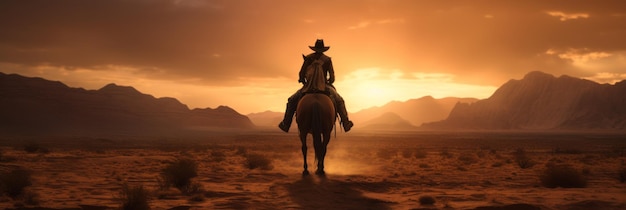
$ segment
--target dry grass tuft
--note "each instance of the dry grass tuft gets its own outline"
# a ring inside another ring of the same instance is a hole
[[[27,144],[26,144],[23,149],[28,153],[41,153],[45,154],[50,153],[50,150],[48,148],[44,147],[37,143],[32,142]]]
[[[444,148],[440,151],[440,155],[444,158],[451,158],[453,157],[452,153],[449,152],[448,148]]]
[[[120,193],[120,209],[127,210],[150,210],[149,202],[150,198],[149,195],[149,191],[141,185],[131,187],[126,184],[124,184]]]
[[[170,164],[163,170],[161,174],[162,182],[161,187],[166,187],[173,186],[184,192],[190,187],[191,183],[191,179],[197,176],[197,172],[198,166],[194,160],[190,159],[178,159],[178,160]]]
[[[550,188],[562,187],[565,188],[582,188],[586,187],[587,183],[587,179],[582,172],[576,169],[569,165],[565,164],[555,164],[549,163],[546,169],[541,176],[541,182],[543,186]]]
[[[378,157],[383,160],[389,160],[393,158],[397,155],[397,151],[395,149],[387,148],[380,148],[377,152],[377,157]]]
[[[518,165],[520,168],[525,169],[530,168],[535,165],[534,161],[529,157],[526,151],[522,148],[518,148],[513,154],[515,161]]]
[[[416,149],[414,153],[414,157],[418,159],[423,159],[427,157],[427,151],[423,149]]]
[[[15,169],[7,172],[0,173],[0,194],[4,194],[15,199],[17,197],[21,195],[25,192],[25,188],[32,185],[31,176],[31,172],[24,169]]]
[[[437,202],[436,201],[432,196],[424,195],[426,196],[421,196],[419,197],[419,201],[420,205],[433,205]]]
[[[221,162],[225,160],[226,160],[226,154],[222,151],[212,151],[211,153],[211,157],[213,161],[217,162]]]
[[[273,169],[272,160],[260,154],[248,154],[246,157],[246,161],[245,163],[247,168],[250,169],[254,169],[258,168],[262,170],[271,170]]]
[[[467,153],[466,153],[459,155],[458,160],[462,163],[466,165],[470,165],[478,162],[478,158],[475,155]]]

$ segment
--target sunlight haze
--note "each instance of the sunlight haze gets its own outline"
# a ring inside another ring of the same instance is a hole
[[[436,98],[459,97],[487,98],[501,85],[511,79],[519,79],[529,71],[543,71],[557,76],[565,74],[604,83],[615,83],[626,78],[626,32],[621,27],[626,24],[626,10],[621,1],[468,1],[366,1],[321,1],[315,4],[285,0],[267,1],[191,0],[115,1],[1,1],[0,6],[0,25],[4,29],[0,34],[0,71],[61,81],[72,87],[98,89],[110,83],[134,87],[144,93],[159,97],[173,97],[192,108],[228,106],[243,114],[266,111],[283,111],[288,97],[302,85],[297,82],[303,54],[309,54],[316,39],[323,39],[331,49],[325,53],[332,58],[337,78],[335,84],[339,93],[345,98],[347,108],[351,112],[396,101],[404,101],[429,95]]]

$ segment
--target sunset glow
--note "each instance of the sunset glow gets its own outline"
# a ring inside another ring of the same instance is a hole
[[[308,54],[316,38],[322,38],[331,48],[326,54],[333,58],[337,79],[335,85],[352,112],[394,101],[401,101],[430,95],[436,98],[449,97],[488,98],[501,84],[534,71],[585,78],[603,83],[613,83],[626,78],[626,47],[623,43],[624,31],[614,28],[626,24],[626,12],[619,6],[601,3],[528,1],[502,3],[495,1],[463,2],[456,3],[409,1],[332,1],[303,7],[302,2],[278,0],[269,4],[256,1],[236,1],[159,0],[155,1],[110,1],[97,5],[81,1],[70,1],[63,3],[42,2],[35,6],[21,1],[5,1],[0,4],[0,24],[5,30],[0,35],[0,71],[61,81],[73,87],[97,89],[109,83],[134,87],[140,91],[158,97],[174,97],[194,109],[227,105],[244,114],[268,110],[283,111],[286,99],[301,86],[296,82],[303,54]]]

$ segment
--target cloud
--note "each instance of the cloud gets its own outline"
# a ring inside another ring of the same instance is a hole
[[[573,65],[582,65],[588,62],[611,56],[612,56],[612,54],[605,52],[592,52],[588,50],[590,49],[570,49],[564,52],[558,53],[559,58],[570,60],[575,64]],[[550,54],[558,54],[553,50],[549,50],[545,53]]]
[[[590,16],[589,14],[585,13],[569,13],[569,14],[559,11],[547,11],[546,13],[551,16],[555,17],[559,17],[559,20],[562,21],[572,20],[582,18],[589,18]]]
[[[610,84],[614,84],[617,82],[621,81],[626,80],[626,73],[617,73],[603,72],[599,72],[601,73],[596,73],[595,75],[583,78],[586,79],[597,82],[603,84],[605,83]]]
[[[288,78],[296,82],[302,54],[310,53],[308,47],[318,38],[323,38],[331,48],[327,54],[333,58],[338,81],[350,78],[351,72],[373,66],[381,67],[381,71],[394,71],[392,79],[413,77],[415,72],[434,74],[454,75],[453,80],[466,84],[489,85],[500,85],[512,78],[519,78],[529,71],[536,70],[575,76],[591,76],[591,72],[618,72],[623,63],[618,59],[626,49],[626,32],[617,26],[626,25],[626,21],[621,14],[625,14],[621,1],[608,1],[594,2],[561,0],[505,2],[497,1],[446,2],[442,1],[332,1],[304,6],[298,1],[276,0],[271,3],[251,0],[232,1],[228,0],[130,0],[84,1],[7,0],[0,2],[0,35],[0,62],[20,66],[12,69],[17,73],[39,71],[92,71],[96,74],[117,75],[121,70],[137,79],[178,81],[182,83],[231,87],[246,84],[245,78]],[[555,24],[556,18],[565,20],[568,24]],[[570,52],[566,49],[586,49],[590,51]],[[585,11],[580,13],[569,13],[561,11]],[[554,49],[553,54],[546,53],[546,49]],[[598,68],[592,71],[583,68]]]
[[[377,24],[389,24],[400,23],[404,23],[405,21],[405,19],[403,18],[391,18],[387,19],[384,19],[376,21]]]
[[[373,21],[374,22],[368,21],[362,21],[355,25],[352,25],[348,27],[349,30],[353,30],[357,29],[366,28],[372,25],[372,23],[377,24],[375,25],[394,24],[404,23],[405,21],[405,19],[401,18],[387,18],[389,19],[384,19]]]
[[[355,25],[349,26],[348,29],[351,30],[363,28],[368,27],[370,24],[370,22],[366,21],[362,21]]]
[[[579,49],[570,49],[562,50],[550,49],[545,52],[545,54],[554,58],[557,58],[568,63],[570,72],[576,72],[577,76],[601,83],[614,83],[624,79],[622,75],[626,75],[626,51],[613,51],[609,52],[601,51],[596,51],[585,48]]]

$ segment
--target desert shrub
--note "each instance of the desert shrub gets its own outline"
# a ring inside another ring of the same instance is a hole
[[[31,179],[31,172],[24,169],[15,169],[7,172],[0,173],[0,194],[5,194],[13,198],[15,198],[20,195],[24,194],[24,189],[32,184]]]
[[[224,152],[220,151],[212,151],[211,153],[212,159],[213,161],[220,162],[224,161],[226,158],[226,154]]]
[[[376,153],[379,158],[386,160],[388,160],[392,158],[396,155],[397,151],[393,149],[387,148],[382,148],[378,150],[377,153]]]
[[[462,163],[468,165],[473,164],[478,162],[478,160],[476,156],[472,154],[464,153],[466,154],[463,154],[459,155],[458,160]]]
[[[580,154],[584,153],[583,151],[579,149],[569,148],[564,149],[560,148],[554,148],[553,151],[554,154]]]
[[[407,148],[403,150],[402,151],[402,157],[405,158],[411,158],[411,157],[413,153],[413,151],[411,149]]]
[[[238,146],[235,154],[238,155],[242,156],[246,156],[248,153],[247,148],[242,146]]]
[[[174,162],[169,164],[166,168],[162,170],[161,177],[163,182],[161,187],[166,187],[173,186],[183,191],[188,188],[191,183],[191,179],[197,176],[197,171],[198,165],[194,160],[190,159],[179,159]]]
[[[206,200],[206,197],[202,194],[194,194],[189,200],[189,201],[196,202],[202,202]]]
[[[131,187],[126,184],[125,183],[122,187],[120,194],[120,209],[127,210],[150,210],[149,203],[149,199],[150,199],[148,190],[141,185]]]
[[[618,173],[618,177],[621,183],[622,181],[622,183],[626,182],[626,167],[622,167],[619,171]]]
[[[24,203],[30,205],[39,205],[40,202],[38,193],[31,190],[27,190],[23,192],[22,197]]]
[[[201,194],[199,193],[203,192],[203,189],[201,184],[196,182],[193,182],[183,188],[182,190],[181,188],[181,192],[183,192],[183,194],[190,195]]]
[[[578,170],[569,165],[561,164],[548,164],[546,168],[541,176],[541,182],[543,186],[550,188],[560,187],[567,188],[581,188],[586,187],[587,183],[587,178]]]
[[[500,167],[504,165],[505,164],[501,161],[496,161],[498,162],[494,162],[492,165],[492,167]]]
[[[24,146],[24,151],[28,152],[29,153],[38,153],[36,152],[45,153],[49,153],[50,151],[49,149],[42,146],[34,142],[32,142],[25,145]]]
[[[603,157],[610,158],[617,158],[624,157],[626,153],[625,147],[614,147],[616,148],[609,149],[601,152],[601,154]]]
[[[452,158],[453,156],[448,150],[447,148],[443,148],[440,152],[440,155],[444,158]]]
[[[422,159],[427,157],[427,152],[425,150],[421,149],[417,149],[416,151],[415,149],[414,156],[414,157],[418,159]]]
[[[431,196],[426,195],[424,196],[420,196],[418,200],[419,200],[420,205],[432,205],[436,203],[436,200]]]
[[[17,158],[12,156],[5,155],[5,154],[1,149],[0,152],[0,162],[12,162],[17,160]]]
[[[589,154],[587,154],[579,158],[580,162],[581,162],[588,165],[594,165],[596,161],[597,161],[599,157],[595,155]]]
[[[247,168],[251,169],[255,169],[258,168],[264,170],[269,170],[273,169],[272,160],[262,155],[258,154],[248,154],[246,157],[246,161],[245,163]]]
[[[518,165],[520,168],[525,169],[529,168],[533,166],[534,166],[534,162],[528,155],[526,151],[522,148],[518,148],[513,154],[515,161]]]
[[[486,157],[486,153],[482,150],[481,150],[477,152],[476,155],[477,156],[480,158],[482,158]]]
[[[490,150],[489,148],[489,153],[493,155],[497,155],[498,153],[496,149],[492,148]]]

